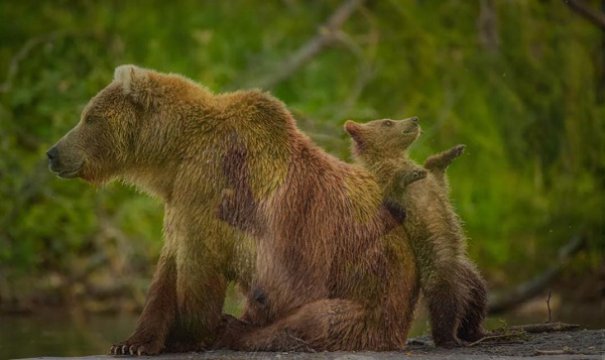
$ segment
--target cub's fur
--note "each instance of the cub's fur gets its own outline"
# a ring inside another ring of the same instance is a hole
[[[417,117],[403,120],[376,120],[362,125],[348,120],[344,127],[353,139],[353,152],[355,159],[374,175],[385,191],[385,196],[405,205],[406,215],[404,226],[416,255],[422,289],[428,305],[434,342],[440,346],[452,346],[465,341],[475,341],[483,336],[482,322],[485,316],[487,295],[485,282],[467,255],[465,238],[461,223],[449,201],[445,169],[465,148],[461,145],[428,158],[424,167],[428,172],[423,180],[410,182],[410,177],[415,180],[424,170],[409,158],[406,149],[419,136],[420,130]]]

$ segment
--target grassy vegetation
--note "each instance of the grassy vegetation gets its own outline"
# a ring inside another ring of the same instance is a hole
[[[368,3],[345,23],[346,44],[328,48],[271,90],[297,114],[299,125],[326,149],[348,160],[350,144],[341,126],[346,119],[365,120],[419,115],[424,131],[412,153],[417,160],[461,142],[467,145],[467,153],[451,167],[452,198],[467,226],[470,253],[495,287],[520,281],[551,263],[558,250],[574,233],[586,234],[590,246],[571,271],[581,276],[592,272],[603,262],[605,223],[605,52],[603,33],[558,1],[531,1],[387,0]],[[40,292],[57,292],[60,299],[93,291],[88,282],[110,292],[116,280],[143,285],[134,290],[139,300],[146,283],[132,278],[148,279],[161,244],[161,204],[117,183],[99,190],[79,181],[61,181],[47,172],[44,152],[77,122],[84,103],[111,80],[114,67],[128,62],[167,72],[183,73],[217,92],[247,86],[276,72],[291,53],[317,33],[317,27],[339,6],[339,1],[117,1],[23,1],[0,1],[0,99],[0,301],[27,298]]]

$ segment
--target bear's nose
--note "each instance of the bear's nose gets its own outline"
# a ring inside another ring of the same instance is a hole
[[[51,161],[55,160],[58,156],[58,149],[55,147],[57,146],[54,146],[48,150],[46,154],[49,160]]]

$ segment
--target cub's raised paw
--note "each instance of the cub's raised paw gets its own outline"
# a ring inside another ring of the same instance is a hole
[[[454,148],[452,149],[453,155],[453,157],[457,157],[464,153],[464,152],[466,145],[462,144],[461,144],[454,146]]]
[[[153,340],[145,341],[127,340],[127,341],[120,343],[112,345],[110,349],[110,355],[129,355],[133,356],[154,355],[159,354],[163,348],[163,344]]]

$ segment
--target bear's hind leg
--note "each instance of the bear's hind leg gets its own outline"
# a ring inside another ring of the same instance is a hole
[[[224,339],[218,347],[247,351],[335,351],[358,350],[394,350],[402,348],[405,344],[395,344],[390,338],[397,338],[396,334],[387,334],[387,331],[380,331],[380,323],[373,324],[368,319],[368,310],[358,303],[350,300],[336,299],[323,299],[304,305],[287,316],[265,327],[253,329],[242,334],[230,333],[230,339]]]

